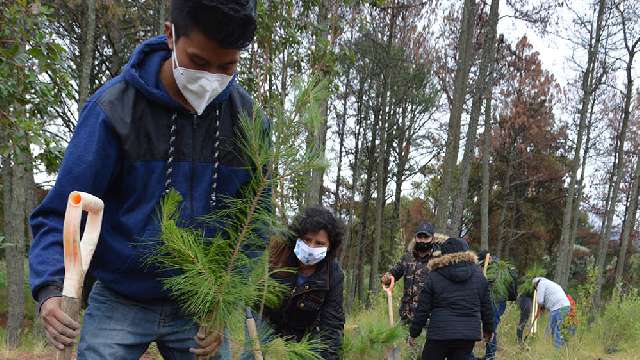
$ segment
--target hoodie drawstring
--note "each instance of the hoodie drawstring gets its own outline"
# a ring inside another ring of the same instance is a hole
[[[216,106],[215,119],[213,159],[213,168],[212,181],[209,199],[210,199],[209,204],[211,210],[217,205],[217,182],[219,171],[219,162],[220,128],[220,106]],[[177,124],[177,113],[174,113],[171,117],[169,127],[169,145],[168,156],[166,165],[164,193],[167,194],[173,185],[172,180],[173,168],[175,153],[175,147]]]
[[[171,116],[170,125],[170,133],[169,144],[168,157],[166,165],[165,182],[164,193],[167,194],[172,186],[172,180],[173,166],[175,151],[176,129],[177,125],[176,120],[177,114],[175,113]]]

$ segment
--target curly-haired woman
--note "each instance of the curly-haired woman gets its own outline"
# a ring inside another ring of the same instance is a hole
[[[320,355],[325,359],[337,359],[341,344],[344,326],[343,295],[343,272],[336,259],[336,254],[342,242],[344,234],[344,224],[329,210],[320,206],[313,206],[305,209],[296,217],[290,226],[291,237],[271,248],[270,265],[272,269],[291,268],[295,270],[276,272],[273,276],[281,283],[288,286],[290,290],[277,308],[265,309],[264,317],[274,329],[277,335],[292,337],[299,340],[306,334],[319,338],[326,347]]]

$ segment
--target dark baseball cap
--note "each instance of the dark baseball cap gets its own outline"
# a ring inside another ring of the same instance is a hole
[[[415,233],[416,235],[421,234],[425,234],[429,236],[433,236],[435,232],[434,226],[430,223],[426,222],[424,222],[417,226]]]

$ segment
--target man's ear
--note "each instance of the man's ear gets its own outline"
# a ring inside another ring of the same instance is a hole
[[[167,22],[164,23],[164,32],[166,36],[167,40],[167,44],[170,49],[173,50],[173,35],[174,35],[172,31],[172,23],[167,21]]]

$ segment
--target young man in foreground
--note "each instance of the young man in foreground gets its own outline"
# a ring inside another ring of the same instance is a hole
[[[88,274],[97,280],[89,297],[78,348],[78,359],[138,359],[154,341],[165,359],[193,359],[195,354],[206,356],[216,353],[222,344],[218,357],[229,358],[227,345],[218,333],[202,339],[195,336],[199,326],[181,311],[162,286],[161,278],[167,274],[144,262],[160,232],[157,216],[158,202],[168,189],[175,188],[184,199],[181,211],[183,225],[201,229],[211,236],[220,229],[200,221],[198,217],[225,207],[224,198],[236,195],[250,175],[235,139],[240,113],[252,116],[252,99],[235,80],[240,51],[253,41],[256,25],[256,0],[172,0],[170,22],[165,23],[165,35],[153,38],[139,45],[121,74],[100,88],[84,105],[76,130],[68,147],[55,185],[31,217],[34,241],[30,254],[30,281],[34,298],[39,302],[41,316],[49,341],[59,349],[72,345],[81,328],[60,309],[60,292],[64,274],[62,232],[66,199],[71,191],[85,191],[101,198],[105,204],[102,233]]]

